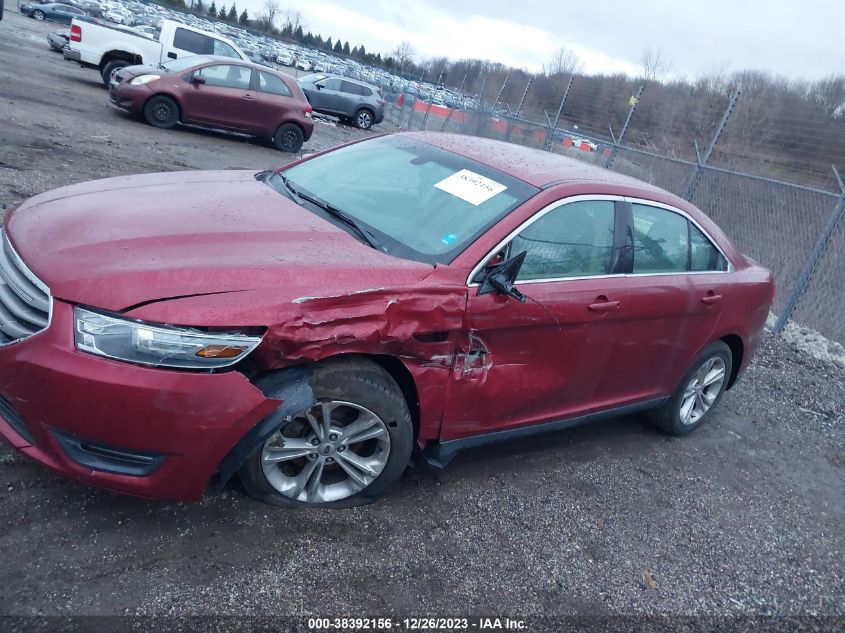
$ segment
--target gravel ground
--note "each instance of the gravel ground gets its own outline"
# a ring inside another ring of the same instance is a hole
[[[755,363],[704,428],[684,440],[660,436],[634,416],[463,454],[444,471],[408,471],[394,492],[371,506],[344,511],[282,510],[252,502],[235,484],[195,505],[150,503],[98,491],[59,479],[3,447],[0,454],[0,615],[143,614],[151,615],[236,614],[529,614],[845,615],[843,548],[845,516],[845,376],[841,368],[805,354],[782,340],[766,337]],[[172,169],[273,167],[290,158],[263,145],[192,130],[160,132],[108,107],[96,74],[62,61],[42,40],[47,27],[8,13],[0,26],[0,104],[0,205],[6,206],[45,190],[81,180],[128,173]],[[320,125],[304,151],[329,146],[359,135],[353,129]]]

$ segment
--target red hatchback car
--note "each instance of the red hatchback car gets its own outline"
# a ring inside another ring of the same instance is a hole
[[[274,172],[190,172],[121,177],[75,185],[36,196],[7,215],[0,254],[0,433],[18,450],[59,473],[110,489],[151,498],[197,500],[211,481],[220,486],[236,472],[250,495],[274,504],[347,506],[371,500],[399,479],[413,453],[442,466],[460,449],[516,436],[551,431],[605,417],[642,411],[664,432],[683,436],[701,425],[753,356],[773,298],[772,274],[738,252],[716,225],[691,204],[653,186],[549,153],[477,138],[429,133],[379,136],[308,157]]]
[[[278,150],[297,153],[313,133],[312,109],[298,84],[293,78],[263,66],[230,58],[207,56],[190,56],[167,62],[156,67],[139,65],[123,67],[113,72],[109,82],[110,100],[114,105],[134,113],[143,115],[149,124],[162,128],[172,128],[179,123],[192,124],[270,139]]]

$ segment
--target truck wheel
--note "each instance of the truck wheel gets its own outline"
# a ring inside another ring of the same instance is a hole
[[[178,123],[179,117],[179,108],[176,102],[168,96],[162,95],[156,95],[148,99],[144,107],[144,114],[145,118],[149,124],[155,127],[166,129],[173,128]]]
[[[105,87],[108,89],[112,71],[131,65],[126,60],[117,60],[113,60],[105,64],[101,72],[102,80]]]
[[[367,503],[382,494],[398,480],[408,464],[413,446],[414,432],[409,410],[401,390],[389,373],[372,361],[350,358],[329,361],[316,368],[311,379],[311,387],[316,401],[313,406],[292,416],[249,457],[239,471],[240,482],[252,497],[273,505],[292,507],[300,506],[349,507]]]
[[[299,126],[293,123],[285,123],[279,127],[274,135],[273,140],[275,147],[281,151],[295,153],[300,150],[304,142],[304,136],[302,131]]]

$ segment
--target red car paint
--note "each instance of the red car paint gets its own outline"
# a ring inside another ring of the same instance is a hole
[[[196,172],[124,177],[80,184],[35,196],[6,217],[6,231],[18,255],[53,292],[53,321],[45,332],[0,349],[0,393],[13,405],[36,439],[31,446],[0,418],[0,433],[24,453],[64,475],[147,498],[197,499],[226,454],[244,434],[278,406],[239,372],[205,373],[153,369],[93,356],[74,350],[72,304],[83,304],[154,322],[224,328],[263,326],[268,330],[251,359],[266,371],[351,353],[373,356],[411,379],[410,408],[418,420],[418,446],[577,415],[671,394],[697,352],[713,341],[728,336],[744,350],[736,373],[748,367],[774,295],[771,273],[741,255],[714,223],[689,203],[644,183],[547,153],[481,139],[418,132],[409,136],[484,163],[542,188],[447,265],[432,266],[393,257],[367,247],[344,230],[319,218],[244,172]],[[472,270],[513,230],[553,201],[583,194],[621,195],[664,203],[682,210],[707,230],[733,264],[734,272],[656,277],[623,276],[536,284],[524,290],[533,300],[523,304],[498,294],[481,295],[466,281]],[[50,429],[59,429],[103,444],[168,454],[163,466],[149,477],[125,477],[79,468],[52,438]],[[601,300],[621,303],[617,311],[593,312],[586,306]],[[717,305],[700,301],[709,293],[723,296]]]
[[[313,132],[312,109],[297,82],[291,77],[260,65],[230,58],[214,58],[202,56],[203,62],[177,72],[167,72],[158,67],[144,66],[127,66],[115,72],[109,84],[110,101],[118,107],[137,114],[143,113],[146,102],[154,95],[165,95],[175,100],[181,110],[180,122],[194,124],[267,138],[271,138],[282,123],[294,123],[302,129],[305,142],[309,140]],[[252,68],[252,80],[248,88],[226,87],[191,82],[193,75],[203,69],[220,65]],[[284,82],[292,96],[284,96],[261,90],[258,81],[258,72],[273,76]],[[157,80],[141,85],[131,85],[132,78],[149,74],[161,76]]]

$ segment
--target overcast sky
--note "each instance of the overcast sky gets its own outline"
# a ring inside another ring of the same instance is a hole
[[[576,2],[545,0],[374,0],[353,3],[336,0],[279,1],[282,11],[291,8],[301,11],[306,30],[349,41],[350,46],[363,43],[369,52],[389,53],[404,39],[414,46],[418,59],[437,56],[482,58],[538,72],[557,47],[567,46],[578,52],[587,73],[638,72],[640,56],[645,46],[661,47],[670,57],[675,75],[692,77],[718,69],[730,71],[749,69],[763,70],[793,78],[817,79],[833,73],[845,73],[845,0],[580,0]],[[238,7],[246,6],[254,16],[259,13],[264,0],[241,0]]]

